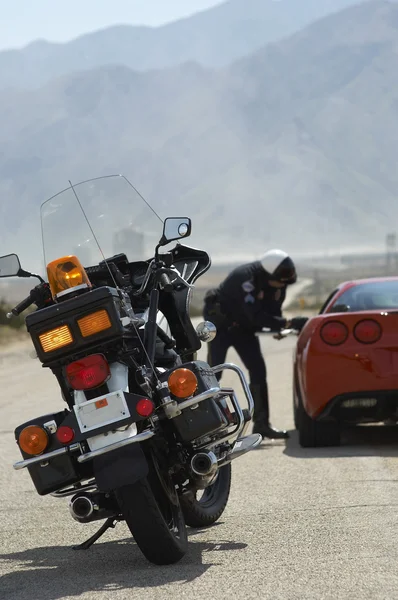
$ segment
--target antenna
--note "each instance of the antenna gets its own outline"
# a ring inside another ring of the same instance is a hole
[[[143,350],[149,363],[156,380],[160,382],[154,366],[148,354],[144,343],[141,338],[137,327],[134,318],[135,316],[133,308],[130,309],[126,304],[123,294],[117,283],[97,238],[82,205],[72,182],[68,179],[71,188],[84,216],[103,259],[116,289],[118,293],[123,306],[126,312],[129,316]],[[131,186],[144,201],[150,209],[150,206],[134,187],[130,182],[130,187]],[[156,212],[151,209],[155,214],[157,216]],[[128,180],[124,178],[127,183]]]
[[[95,241],[107,268],[114,284],[115,288],[118,292],[123,303],[124,300],[118,285],[109,266],[101,247],[88,219],[83,207],[79,199],[75,189],[71,181],[68,180],[71,188],[78,203],[81,209],[83,214],[92,234]]]

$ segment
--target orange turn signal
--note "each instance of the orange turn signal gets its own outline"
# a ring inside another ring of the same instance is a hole
[[[179,368],[172,372],[168,379],[168,384],[170,392],[175,396],[179,398],[186,398],[193,395],[197,388],[198,384],[197,378],[195,374],[191,370],[184,368]]]
[[[46,430],[41,427],[34,425],[29,425],[20,432],[18,441],[20,446],[21,450],[27,454],[32,455],[38,455],[42,454],[47,447],[49,439]]]
[[[47,266],[47,270],[48,280],[53,298],[67,293],[77,287],[83,286],[88,288],[92,286],[84,268],[77,257],[73,255],[62,257],[51,262]]]
[[[82,318],[77,321],[82,337],[88,337],[112,327],[112,323],[111,323],[107,310],[103,309],[92,313]]]
[[[40,343],[44,352],[49,352],[54,351],[73,342],[73,337],[69,328],[66,324],[62,326],[58,327],[41,334],[39,336]]]

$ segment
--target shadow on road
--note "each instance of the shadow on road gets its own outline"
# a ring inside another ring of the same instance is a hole
[[[317,458],[329,458],[371,456],[386,456],[384,457],[398,456],[398,427],[376,426],[361,426],[343,430],[341,438],[341,445],[336,447],[302,448],[299,444],[297,431],[293,430],[289,431],[290,437],[286,442],[284,454],[291,457],[304,459]]]
[[[191,530],[189,548],[185,557],[175,565],[161,567],[149,564],[131,538],[97,544],[87,551],[75,551],[69,546],[40,547],[12,554],[0,555],[0,560],[13,562],[17,569],[2,577],[0,587],[2,598],[9,600],[19,600],[26,596],[31,597],[34,592],[42,600],[58,600],[65,597],[81,595],[86,592],[110,592],[118,590],[160,586],[171,583],[188,583],[200,577],[211,567],[217,564],[217,552],[245,549],[248,544],[230,541],[197,541],[191,538],[203,532],[199,530]],[[211,559],[204,564],[202,556],[206,553],[211,553]]]

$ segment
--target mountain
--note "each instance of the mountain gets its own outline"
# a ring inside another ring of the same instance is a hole
[[[195,61],[207,67],[221,67],[270,43],[292,34],[312,22],[328,14],[355,4],[360,0],[230,0],[193,16],[156,28],[121,25],[85,35],[65,44],[56,44],[43,41],[37,41],[20,50],[8,50],[0,53],[0,88],[15,87],[40,87],[52,78],[82,70],[111,65],[120,65],[142,71],[174,66],[187,61]]]
[[[9,90],[0,93],[0,112],[4,118],[0,132],[0,253],[22,248],[28,261],[40,251],[39,203],[71,181],[123,171],[161,215],[189,214],[193,219],[192,245],[204,247],[216,256],[255,255],[270,246],[281,246],[292,252],[321,251],[346,246],[384,244],[384,236],[398,221],[396,150],[398,135],[398,74],[395,63],[398,50],[398,4],[378,0],[349,8],[315,23],[282,42],[270,45],[222,70],[211,70],[190,62],[173,68],[140,73],[123,66],[109,66],[62,77],[35,91]],[[72,232],[77,223],[72,218],[64,223]]]

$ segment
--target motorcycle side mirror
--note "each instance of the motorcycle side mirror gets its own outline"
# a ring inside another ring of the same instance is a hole
[[[19,273],[22,271],[19,258],[16,254],[11,254],[0,257],[0,277],[2,278],[19,276]]]
[[[0,278],[17,277],[25,278],[36,277],[42,282],[45,281],[38,275],[33,274],[22,269],[19,258],[15,253],[11,254],[0,257]]]
[[[167,244],[172,241],[187,237],[191,234],[191,219],[187,217],[169,217],[165,219],[164,224],[162,237],[159,242],[159,246],[163,246]]]
[[[204,342],[210,342],[216,337],[217,333],[217,328],[212,322],[208,321],[200,322],[196,328],[196,332],[200,340]]]

